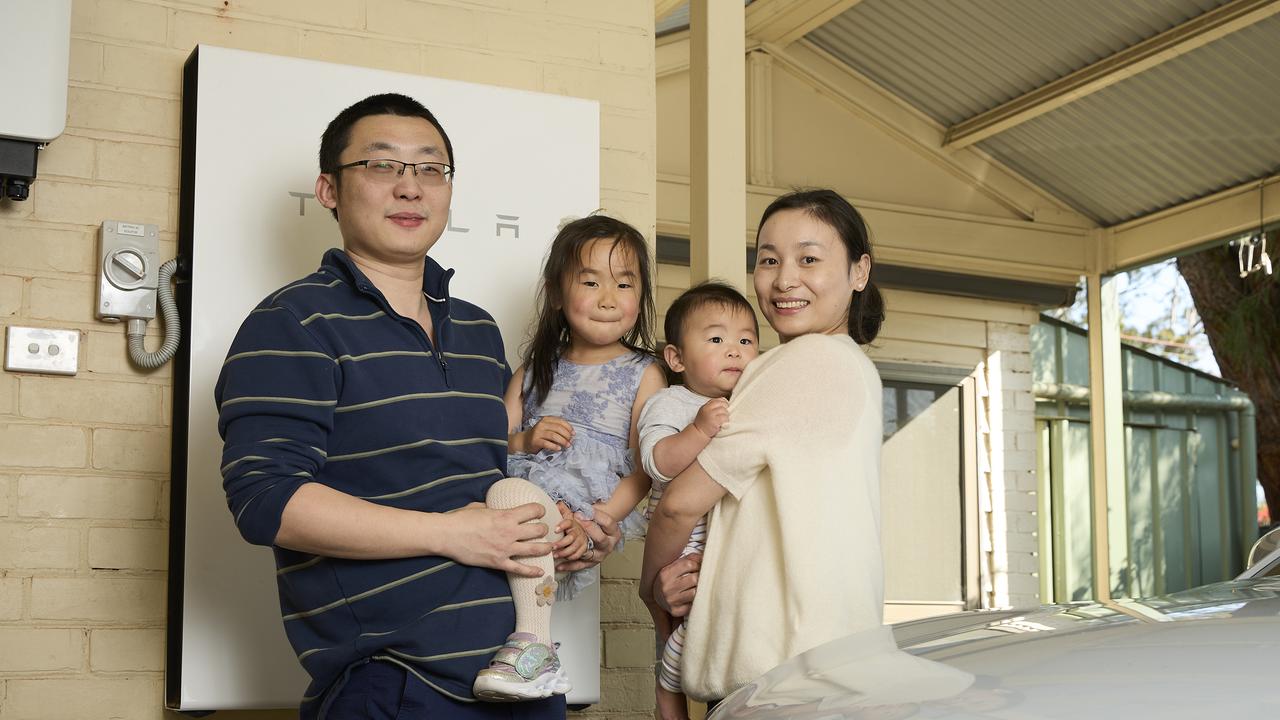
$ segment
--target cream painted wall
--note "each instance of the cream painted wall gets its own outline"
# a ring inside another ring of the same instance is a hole
[[[656,99],[659,119],[657,127],[658,166],[662,172],[682,177],[688,177],[690,173],[690,138],[689,107],[690,79],[688,71],[659,77],[656,82]]]
[[[178,207],[181,67],[195,43],[202,43],[596,99],[601,103],[601,198],[606,209],[652,235],[655,224],[655,123],[653,9],[649,3],[556,0],[534,3],[517,0],[74,0],[67,131],[40,156],[40,176],[26,203],[0,202],[0,323],[76,329],[82,337],[79,373],[74,379],[0,372],[0,720],[170,717],[162,709],[171,388],[170,369],[141,374],[126,362],[124,329],[93,320],[97,225],[107,217],[160,224],[163,256],[175,253]],[[641,548],[638,544],[605,566],[603,702],[586,715],[634,720],[652,716],[652,638],[648,616],[634,594]],[[230,720],[296,717],[296,712],[219,712]]]
[[[818,187],[840,186],[843,193],[860,199],[982,215],[993,218],[1020,219],[1014,211],[980,192],[977,188],[930,159],[896,142],[887,142],[886,131],[867,118],[849,112],[784,66],[775,66],[772,73],[774,173],[789,184]]]

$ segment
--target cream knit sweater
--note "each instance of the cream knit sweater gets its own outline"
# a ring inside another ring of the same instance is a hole
[[[787,659],[825,642],[882,624],[883,576],[880,540],[880,455],[882,436],[881,384],[877,371],[862,349],[848,336],[807,335],[766,353],[748,367],[732,395],[729,423],[698,457],[703,468],[729,492],[710,513],[710,532],[684,650],[685,691],[699,699],[722,698]]]

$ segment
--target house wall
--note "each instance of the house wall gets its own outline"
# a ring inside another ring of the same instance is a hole
[[[40,156],[40,175],[27,202],[0,202],[0,323],[74,329],[81,333],[79,374],[74,378],[0,372],[0,719],[164,717],[162,693],[172,380],[170,368],[141,373],[127,362],[123,327],[94,321],[96,229],[108,217],[160,225],[162,257],[175,254],[178,210],[181,67],[196,43],[200,43],[595,99],[601,103],[601,196],[604,207],[652,236],[655,223],[654,50],[652,5],[627,2],[490,0],[74,0],[67,130]],[[603,702],[586,714],[616,718],[651,717],[652,643],[647,614],[634,596],[640,548],[634,547],[605,565]],[[296,711],[223,712],[230,719],[294,717]],[[158,345],[154,324],[148,347]]]

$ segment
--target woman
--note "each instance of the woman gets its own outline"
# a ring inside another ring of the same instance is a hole
[[[882,624],[883,578],[879,533],[879,472],[882,431],[881,384],[874,366],[859,346],[873,341],[883,319],[883,299],[870,281],[871,249],[864,220],[848,202],[829,189],[788,194],[773,201],[761,218],[754,283],[760,310],[784,343],[749,365],[732,396],[729,421],[693,464],[673,481],[655,512],[648,534],[640,592],[643,599],[689,621],[683,656],[686,692],[699,699],[720,699],[779,663],[823,642]],[[705,558],[676,560],[699,516],[711,512]]]

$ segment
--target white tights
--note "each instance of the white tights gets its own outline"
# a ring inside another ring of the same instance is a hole
[[[541,642],[551,644],[551,614],[555,591],[554,557],[549,553],[545,555],[517,558],[520,562],[543,569],[543,575],[536,579],[507,573],[515,608],[516,622],[515,631],[531,633]],[[549,529],[542,541],[552,543],[559,541],[563,535],[554,529],[562,520],[555,502],[540,488],[521,478],[505,478],[494,483],[486,495],[487,506],[494,509],[510,509],[529,503],[539,503],[545,507],[545,516],[529,522],[544,522]]]

